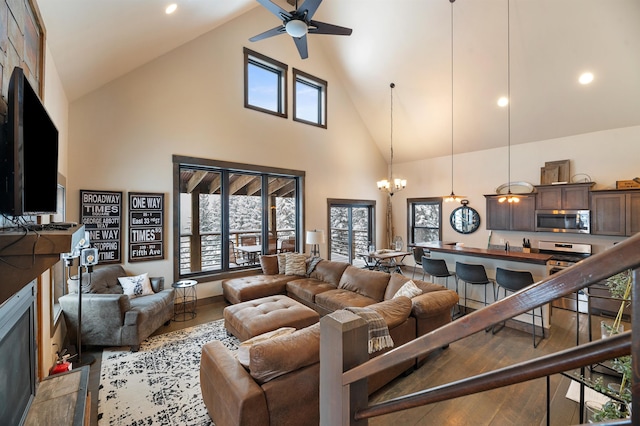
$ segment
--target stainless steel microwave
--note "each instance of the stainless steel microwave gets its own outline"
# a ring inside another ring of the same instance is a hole
[[[563,233],[590,233],[590,210],[536,210],[535,215],[535,231]]]

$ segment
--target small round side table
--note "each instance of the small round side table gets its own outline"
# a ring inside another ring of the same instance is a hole
[[[174,316],[173,320],[179,322],[186,321],[195,318],[196,314],[196,309],[197,297],[196,288],[197,280],[182,280],[172,284],[172,287],[176,290],[176,295],[174,303]]]

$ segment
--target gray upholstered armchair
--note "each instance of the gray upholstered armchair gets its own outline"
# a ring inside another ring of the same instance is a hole
[[[126,273],[121,265],[107,265],[96,268],[91,275],[84,273],[82,277],[82,336],[81,340],[83,345],[109,346],[131,346],[131,351],[137,351],[141,342],[147,338],[162,325],[169,322],[174,312],[174,288],[164,290],[164,278],[150,278],[154,294],[132,298],[124,294],[117,277],[125,277]],[[76,341],[78,318],[78,293],[70,293],[59,299],[64,315],[70,341]],[[77,280],[70,280],[71,289],[77,288]]]

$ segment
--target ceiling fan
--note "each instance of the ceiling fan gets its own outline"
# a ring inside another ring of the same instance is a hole
[[[305,0],[302,5],[298,8],[298,1],[295,0],[296,10],[288,12],[269,0],[257,0],[260,4],[283,21],[282,25],[257,35],[249,39],[252,43],[253,42],[281,34],[287,33],[292,37],[302,59],[308,58],[307,37],[307,33],[312,34],[349,35],[352,33],[352,29],[325,23],[312,20],[312,18],[319,6],[322,0]],[[286,0],[291,4],[294,0]]]

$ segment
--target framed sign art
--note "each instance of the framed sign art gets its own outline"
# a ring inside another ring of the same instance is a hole
[[[85,230],[88,231],[91,245],[99,250],[99,263],[103,264],[108,263],[121,263],[121,240],[122,218],[122,192],[108,191],[80,190],[81,209],[80,218],[81,223],[85,225]]]
[[[129,262],[140,261],[160,260],[164,258],[164,193],[145,193],[131,192],[128,194],[129,202]]]

